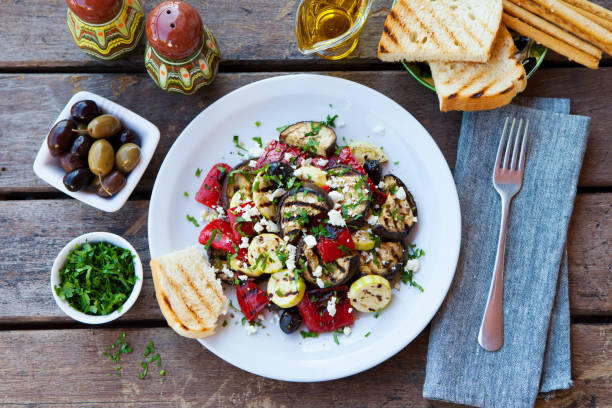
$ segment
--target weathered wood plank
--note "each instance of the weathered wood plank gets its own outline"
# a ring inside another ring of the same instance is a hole
[[[109,231],[123,236],[135,246],[145,266],[145,280],[139,300],[121,320],[136,321],[146,319],[163,319],[156,303],[149,266],[149,254],[147,242],[147,215],[148,201],[129,201],[123,209],[113,214],[104,213],[73,200],[0,201],[0,230],[9,238],[0,240],[0,253],[5,254],[0,261],[0,323],[10,324],[32,322],[72,321],[55,305],[50,292],[49,279],[50,269],[57,253],[71,239],[83,233],[98,230]],[[585,194],[578,197],[569,235],[570,286],[572,314],[577,315],[612,314],[612,282],[609,277],[612,272],[612,262],[609,255],[609,243],[612,239],[612,216],[609,204],[612,198],[612,194]]]
[[[318,64],[330,65],[328,61],[315,56],[304,56],[298,51],[295,33],[295,13],[297,9],[298,0],[284,0],[279,2],[263,0],[255,0],[247,2],[216,0],[191,0],[191,4],[200,12],[206,25],[212,30],[219,42],[224,65],[237,66],[254,63],[275,63],[280,65],[289,63]],[[3,46],[0,50],[0,68],[79,67],[86,69],[111,68],[115,70],[144,70],[142,44],[126,59],[110,62],[95,59],[85,54],[76,47],[66,25],[66,6],[63,0],[28,2],[10,2],[6,0],[2,3],[0,17],[0,36],[3,40]],[[385,19],[393,0],[375,0],[371,14],[361,34],[359,46],[349,58],[334,63],[340,67],[363,63],[401,68],[400,64],[387,64],[376,60],[377,46]],[[551,53],[546,60],[551,62],[568,61],[567,58]],[[146,14],[158,3],[142,1]],[[612,0],[596,0],[600,4],[612,9]],[[22,49],[25,43],[28,47],[27,52],[15,52]]]
[[[162,137],[154,157],[138,187],[138,191],[150,191],[157,171],[166,153],[180,132],[198,113],[220,97],[241,86],[274,75],[263,73],[259,74],[221,74],[211,87],[193,96],[170,95],[158,89],[145,74],[64,75],[0,75],[0,121],[4,124],[0,129],[0,193],[16,191],[56,191],[35,176],[31,166],[39,148],[58,113],[72,94],[80,90],[88,90],[110,98],[152,121],[160,128]],[[589,142],[580,180],[580,186],[612,186],[612,162],[607,159],[610,147],[608,114],[612,91],[612,67],[593,72],[586,69],[545,69],[538,72],[530,82],[526,95],[572,98],[572,112],[592,116]],[[433,93],[421,86],[405,72],[387,72],[361,71],[357,72],[334,72],[326,73],[361,83],[384,93],[407,109],[426,127],[440,147],[450,165],[454,166],[461,115],[456,112],[445,114],[439,112],[437,99]]]
[[[0,332],[0,351],[5,360],[1,366],[0,402],[11,406],[19,404],[82,406],[128,403],[138,407],[245,407],[252,408],[275,407],[317,407],[332,406],[340,408],[357,407],[450,407],[455,405],[425,400],[421,396],[424,378],[427,344],[427,330],[412,343],[391,359],[365,372],[345,379],[321,383],[292,383],[269,380],[242,371],[226,363],[209,352],[195,341],[179,337],[168,328],[124,330],[135,352],[121,359],[122,376],[106,376],[116,367],[100,354],[116,340],[121,331],[117,329],[22,331]],[[609,346],[612,341],[612,325],[573,325],[571,333],[574,388],[560,393],[548,402],[538,401],[536,407],[609,407],[612,403],[612,369]],[[161,356],[168,380],[162,384],[157,369],[153,369],[144,380],[139,379],[141,353],[149,340],[153,340]]]

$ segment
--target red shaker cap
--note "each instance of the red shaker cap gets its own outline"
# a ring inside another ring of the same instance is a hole
[[[158,53],[167,58],[174,59],[181,59],[189,57],[201,46],[203,34],[203,24],[199,13],[190,5],[185,2],[180,1],[171,0],[159,4],[152,10],[147,19],[146,30],[147,37],[150,44]]]
[[[107,22],[113,19],[120,11],[124,0],[65,0],[69,8],[77,17],[85,22],[95,24],[99,24]]]

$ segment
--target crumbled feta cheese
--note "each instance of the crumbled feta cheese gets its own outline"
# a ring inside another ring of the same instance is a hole
[[[286,190],[282,188],[277,188],[274,192],[267,194],[267,197],[269,201],[275,201],[273,200],[282,196],[286,193]]]
[[[368,224],[373,226],[376,225],[379,217],[375,215],[372,215],[367,218],[367,222]]]
[[[248,279],[249,278],[245,275],[239,275],[238,278],[242,281],[247,281]]]
[[[289,162],[293,160],[296,157],[290,153],[284,153],[284,160]]]
[[[287,242],[289,241],[289,236],[287,235],[286,234],[283,238],[284,241]]]
[[[416,216],[413,217],[413,222],[416,223],[418,222],[416,221],[418,221]]]
[[[368,263],[373,260],[373,255],[370,251],[370,253],[368,253],[368,257],[366,258],[365,262]]]
[[[348,313],[352,313],[353,312],[353,308],[351,306],[350,308],[349,306]]]
[[[346,223],[342,215],[338,210],[334,209],[328,212],[329,224],[342,227],[346,226]]]
[[[346,336],[350,336],[350,335],[352,331],[352,330],[349,326],[345,326],[343,330],[344,335]]]
[[[322,275],[322,269],[321,265],[318,265],[313,272],[313,276],[316,278],[321,277]]]
[[[250,157],[258,157],[262,155],[264,151],[263,150],[262,148],[258,146],[253,146],[255,147],[251,147],[248,152]]]
[[[406,195],[405,190],[404,188],[400,187],[395,194],[395,198],[401,200],[402,200],[406,199]]]
[[[315,246],[316,246],[317,242],[315,237],[312,235],[305,235],[304,238],[304,242],[307,246],[307,248],[311,248]]]
[[[336,210],[342,207],[341,206],[339,203],[335,203],[334,205],[334,209],[336,209]]]
[[[223,265],[222,272],[230,279],[234,277],[234,272],[227,267],[227,265]]]
[[[249,324],[245,325],[245,329],[249,335],[253,335],[253,334],[257,333],[258,330],[257,326]]]
[[[334,296],[332,296],[329,300],[327,304],[327,311],[331,317],[335,316],[337,310],[336,309],[336,302],[337,298]]]
[[[248,222],[252,221],[254,216],[255,217],[260,216],[260,213],[256,206],[253,205],[249,206],[242,207],[235,212],[240,215],[244,220]]]
[[[378,125],[380,126],[375,126],[373,129],[374,132],[382,135],[383,134],[385,133],[385,129],[384,126]]]
[[[329,198],[331,198],[335,203],[343,200],[344,199],[344,195],[341,193],[337,191],[333,190],[328,193]]]
[[[384,190],[386,189],[386,184],[382,179],[377,186],[379,189]]]
[[[303,160],[302,159],[301,165],[304,166],[308,166],[312,164],[312,158],[307,158]]]
[[[317,164],[321,167],[323,167],[327,165],[328,164],[328,160],[326,159],[320,158],[317,160]]]
[[[419,270],[420,266],[420,261],[417,259],[409,259],[406,264],[405,269],[405,270],[410,271],[416,272]]]
[[[336,123],[336,126],[340,128],[344,127],[345,125],[345,123],[341,121],[340,121]]]
[[[287,269],[291,272],[295,269],[296,265],[296,255],[297,249],[294,245],[290,244],[286,244],[287,253],[287,257],[288,255],[286,262]]]
[[[263,220],[260,220],[255,224],[253,228],[255,232],[260,233],[264,230],[264,226],[262,222],[265,219],[261,219]]]
[[[241,241],[239,247],[240,248],[248,248],[249,244],[249,240],[248,237],[241,237]]]
[[[317,278],[316,280],[316,284],[317,284],[319,288],[324,288],[325,286],[325,284],[321,278]]]
[[[268,232],[274,233],[280,231],[280,230],[277,224],[270,220],[263,218],[261,221],[265,226]]]
[[[255,168],[257,164],[257,161],[254,160],[250,160],[248,165],[250,166],[248,167]]]

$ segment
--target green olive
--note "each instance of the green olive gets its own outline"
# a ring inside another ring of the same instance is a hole
[[[101,139],[94,142],[91,147],[88,154],[88,164],[91,172],[98,176],[103,176],[109,173],[113,168],[115,155],[111,145],[106,139]]]
[[[126,143],[121,146],[116,153],[115,158],[115,165],[117,169],[124,173],[128,173],[132,171],[138,164],[140,159],[140,150],[139,146],[133,143]]]
[[[92,137],[97,139],[110,137],[114,135],[120,131],[122,127],[120,120],[116,117],[110,114],[106,114],[97,117],[90,121],[87,127],[87,131]]]

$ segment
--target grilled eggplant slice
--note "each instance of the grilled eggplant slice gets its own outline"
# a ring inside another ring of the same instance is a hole
[[[381,209],[381,212],[377,222],[373,228],[373,232],[385,240],[398,241],[406,237],[416,222],[417,218],[417,209],[416,204],[412,196],[406,187],[400,179],[390,174],[383,178],[388,196]]]
[[[319,282],[325,287],[341,285],[347,283],[359,269],[359,254],[357,253],[340,258],[332,262],[324,263],[316,247],[308,248],[303,239],[297,245],[298,249],[297,253],[300,266],[303,264],[303,276],[306,282],[314,287],[320,287]]]
[[[255,175],[252,168],[249,165],[249,160],[242,162],[233,168],[229,175],[225,179],[222,187],[221,198],[221,203],[224,209],[229,209],[231,200],[237,191],[241,189],[247,192],[250,192]]]
[[[388,241],[386,242],[381,242],[375,250],[360,252],[360,272],[364,275],[378,275],[390,279],[397,273],[403,269],[406,262],[408,254],[402,241]]]
[[[285,195],[278,206],[277,218],[282,234],[289,237],[289,242],[295,242],[299,236],[302,229],[314,221],[320,220],[326,216],[328,211],[333,208],[333,203],[324,190],[313,184],[306,184],[306,185],[290,191]]]
[[[327,170],[328,179],[327,184],[330,188],[330,192],[335,191],[339,198],[334,198],[334,201],[341,206],[343,215],[345,219],[347,226],[360,227],[364,225],[365,219],[371,202],[372,192],[367,181],[367,176],[362,175],[353,170],[349,167],[340,165],[331,167]]]
[[[317,155],[329,156],[334,153],[336,145],[336,135],[333,129],[323,125],[319,122],[303,121],[292,125],[288,127],[280,133],[279,141],[286,144],[297,147],[307,152]]]

